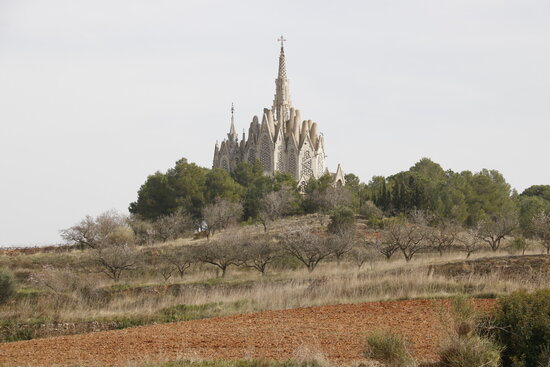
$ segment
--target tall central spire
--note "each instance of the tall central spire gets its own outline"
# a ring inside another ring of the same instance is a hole
[[[284,43],[286,40],[282,35],[278,40],[281,44],[279,62],[278,76],[275,81],[276,85],[276,91],[273,104],[273,112],[277,121],[286,121],[290,116],[290,111],[291,103],[289,91],[289,82],[287,78],[286,63],[284,48]]]

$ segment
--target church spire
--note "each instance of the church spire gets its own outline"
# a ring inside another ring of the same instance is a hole
[[[229,140],[237,141],[237,135],[234,123],[234,105],[232,102],[231,109],[231,120],[230,131],[228,135]]]
[[[273,112],[277,121],[284,122],[289,119],[291,103],[289,92],[289,82],[287,78],[286,61],[284,50],[284,43],[286,40],[282,35],[278,40],[281,44],[279,62],[278,76],[275,82],[276,84],[276,91],[273,104]]]

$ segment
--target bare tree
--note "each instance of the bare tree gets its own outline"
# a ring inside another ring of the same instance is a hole
[[[260,272],[262,276],[265,275],[267,266],[275,260],[280,254],[272,238],[269,238],[265,236],[247,239],[242,245],[240,255],[240,261],[245,266],[253,268]]]
[[[192,217],[184,209],[179,209],[173,213],[158,218],[153,224],[154,233],[156,238],[163,242],[183,237],[191,233],[194,229],[194,225]]]
[[[135,237],[133,231],[128,227],[119,227],[106,236],[100,244],[99,242],[93,252],[94,261],[99,267],[101,271],[116,282],[118,282],[123,271],[132,270],[137,267],[137,256],[134,247]]]
[[[352,250],[355,244],[355,232],[353,227],[349,229],[344,231],[339,231],[338,233],[331,235],[327,238],[327,243],[337,261],[337,264],[340,265],[341,259],[348,253]]]
[[[159,271],[165,282],[169,282],[168,281],[172,276],[173,272],[174,274],[175,269],[173,266],[169,265],[161,265],[159,269]]]
[[[461,232],[457,235],[456,240],[458,245],[457,248],[461,251],[466,253],[466,258],[470,258],[471,254],[480,250],[482,246],[482,242],[479,237],[477,228],[471,228]]]
[[[134,232],[136,237],[136,245],[149,245],[153,243],[155,239],[155,230],[152,223],[150,221],[144,220],[135,215],[131,215],[128,220],[128,223]]]
[[[286,252],[293,256],[307,267],[308,271],[312,272],[323,259],[332,254],[332,249],[328,245],[327,240],[313,233],[309,229],[298,227],[289,230],[282,234],[282,238],[283,246]]]
[[[444,254],[442,253],[452,247],[460,230],[460,226],[452,221],[447,220],[443,220],[435,227],[428,227],[426,234],[426,239],[430,245],[430,247],[438,251],[441,257]]]
[[[426,232],[425,227],[422,223],[414,222],[397,222],[397,221],[388,224],[385,229],[383,243],[387,244],[389,249],[397,248],[402,252],[407,262],[411,260],[416,253],[426,248],[425,243]]]
[[[513,215],[507,215],[496,218],[492,220],[482,221],[478,227],[477,235],[479,239],[488,244],[492,251],[496,251],[500,248],[501,241],[511,234],[516,229],[518,225],[517,217]]]
[[[79,223],[67,229],[60,230],[61,237],[68,242],[77,244],[83,247],[88,247],[94,249],[104,242],[107,236],[118,228],[123,227],[128,227],[127,221],[127,217],[114,211],[108,211],[94,218],[94,217],[88,215]]]
[[[118,282],[123,271],[132,270],[136,268],[137,264],[137,256],[132,246],[128,245],[121,246],[115,246],[101,247],[95,250],[95,256],[94,254],[95,261],[99,266],[102,272],[114,281]]]
[[[373,246],[373,242],[365,242],[360,244],[356,244],[350,252],[350,256],[353,262],[357,265],[358,269],[361,269],[363,265],[367,262],[372,261],[375,257],[375,247]]]
[[[235,222],[242,216],[243,210],[242,204],[233,202],[223,199],[218,198],[215,202],[206,206],[203,211],[203,218],[206,228],[207,239],[217,231],[226,228],[233,222]]]
[[[292,209],[293,199],[294,201],[292,190],[286,186],[284,186],[278,191],[274,191],[267,194],[261,199],[260,204],[259,219],[264,227],[264,231],[267,232],[269,223],[270,223],[290,212]]]
[[[194,260],[190,247],[184,246],[177,246],[172,248],[164,249],[162,256],[164,261],[174,267],[177,271],[180,277],[183,278],[188,268],[193,264]]]
[[[539,239],[541,243],[546,250],[546,254],[550,254],[550,214],[543,212],[533,217],[532,222],[533,231],[537,239]]]
[[[199,261],[216,266],[218,268],[222,271],[222,277],[225,277],[227,269],[230,265],[240,265],[240,256],[241,256],[239,247],[241,239],[239,234],[235,231],[234,233],[226,233],[222,238],[197,246],[193,247],[193,256]]]

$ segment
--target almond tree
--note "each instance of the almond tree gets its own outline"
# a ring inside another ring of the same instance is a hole
[[[267,266],[275,260],[280,254],[276,245],[273,241],[273,239],[265,236],[258,236],[247,240],[242,244],[240,258],[241,264],[247,267],[253,268],[260,272],[262,276],[265,275]]]
[[[466,253],[466,258],[469,258],[471,254],[480,250],[482,246],[482,242],[479,237],[477,233],[478,229],[476,228],[471,228],[459,233],[456,238],[456,241],[458,245],[457,248],[461,251]]]
[[[223,199],[218,198],[215,202],[206,206],[203,211],[203,219],[206,229],[207,239],[217,231],[226,228],[233,222],[235,222],[243,215],[243,208],[242,204],[233,202]]]
[[[395,248],[398,248],[404,256],[406,261],[409,262],[417,252],[425,249],[426,227],[422,223],[404,222],[394,222],[387,225],[384,237],[384,242]]]
[[[426,239],[432,248],[438,251],[441,257],[444,254],[442,253],[452,247],[460,230],[460,226],[448,220],[444,220],[435,227],[431,227],[427,228]]]
[[[222,271],[222,277],[225,277],[227,269],[230,265],[240,265],[241,250],[239,246],[241,239],[237,232],[233,232],[231,233],[227,233],[221,238],[192,248],[193,256],[195,258],[199,261],[216,266],[218,268]]]
[[[495,218],[491,220],[482,221],[478,226],[477,233],[478,238],[489,245],[492,251],[497,251],[500,247],[501,241],[511,234],[518,226],[518,221],[516,216],[512,215],[508,215]]]
[[[294,199],[291,189],[284,185],[280,190],[271,192],[265,195],[260,201],[260,209],[258,218],[264,227],[264,232],[268,232],[268,225],[272,222],[288,213],[292,210],[292,206]]]
[[[307,228],[298,227],[297,228],[293,228],[282,234],[282,241],[284,249],[287,253],[291,255],[307,267],[308,271],[312,272],[321,261],[332,254],[332,249],[328,245],[326,240],[306,229]]]

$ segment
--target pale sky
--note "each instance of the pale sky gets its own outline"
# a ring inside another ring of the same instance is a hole
[[[550,2],[525,0],[339,1],[274,1],[0,0],[0,246],[53,244],[60,242],[59,229],[70,227],[87,214],[96,215],[111,208],[124,212],[149,174],[170,168],[181,156],[204,167],[211,167],[215,141],[223,139],[229,128],[230,106],[234,101],[238,133],[273,102],[279,49],[276,39],[282,32],[288,40],[285,47],[291,97],[302,117],[317,122],[325,137],[328,167],[333,171],[340,162],[346,173],[356,173],[365,183],[374,175],[390,175],[409,168],[422,157],[429,157],[452,171],[498,169],[519,192],[532,184],[550,184]]]

